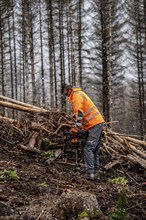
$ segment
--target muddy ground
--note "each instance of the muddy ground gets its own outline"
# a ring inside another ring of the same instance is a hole
[[[146,180],[145,171],[139,167],[127,162],[124,164],[119,164],[111,169],[107,170],[101,169],[98,180],[91,181],[85,180],[85,172],[84,172],[82,151],[79,152],[79,162],[81,165],[78,170],[75,164],[75,152],[68,150],[58,158],[51,163],[50,164],[46,163],[47,159],[43,154],[38,154],[26,151],[19,147],[19,142],[21,141],[25,142],[21,136],[20,130],[13,126],[14,131],[9,130],[9,125],[5,130],[5,126],[1,124],[0,149],[0,220],[42,220],[47,219],[47,207],[55,203],[62,194],[64,192],[69,192],[75,190],[85,192],[89,192],[95,194],[101,210],[106,217],[110,211],[115,209],[119,194],[116,186],[109,183],[109,179],[113,179],[119,177],[125,177],[128,181],[128,186],[126,194],[127,196],[127,202],[125,208],[128,214],[126,220],[146,220],[146,186],[144,183]],[[102,166],[111,160],[111,156],[102,154],[101,153],[100,158]],[[71,212],[69,216],[63,218],[67,220],[76,219],[78,214]],[[10,176],[10,171],[16,171],[16,176]],[[12,138],[9,141],[9,135]]]

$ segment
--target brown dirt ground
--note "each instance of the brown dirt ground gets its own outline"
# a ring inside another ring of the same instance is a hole
[[[45,209],[47,204],[55,202],[63,192],[67,192],[72,190],[87,191],[95,194],[102,211],[107,216],[108,211],[114,208],[118,197],[118,193],[116,187],[113,185],[109,184],[108,180],[120,176],[128,178],[128,186],[126,212],[128,212],[128,220],[146,220],[146,187],[143,183],[145,180],[143,170],[136,167],[131,167],[128,163],[108,171],[103,171],[100,175],[99,180],[89,181],[85,180],[83,171],[77,171],[74,166],[65,164],[59,164],[58,161],[64,161],[65,156],[69,158],[69,152],[49,165],[45,163],[46,159],[41,155],[29,153],[23,150],[19,149],[17,145],[8,144],[1,140],[0,147],[0,171],[7,170],[17,170],[17,173],[20,178],[18,181],[7,178],[0,180],[0,219],[3,220],[10,219],[14,220],[27,219],[48,219],[42,214]],[[101,156],[101,161],[103,164],[110,159],[102,155]],[[74,163],[74,156],[70,162]],[[73,219],[72,213],[71,214],[72,218],[68,219]],[[43,185],[45,182],[45,188]]]

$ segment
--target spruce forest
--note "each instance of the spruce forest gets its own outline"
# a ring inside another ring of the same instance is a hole
[[[7,220],[121,220],[146,220],[146,215],[146,89],[146,0],[5,0],[0,0],[0,220]],[[81,138],[79,147],[71,146],[68,140],[68,132],[75,124],[72,107],[62,93],[63,84],[70,84],[76,87],[81,87],[92,100],[105,118],[100,155],[101,168],[97,179],[89,181],[84,178],[86,170],[84,162],[84,152],[85,138]]]
[[[62,109],[65,105],[61,92],[61,86],[65,83],[70,83],[76,86],[80,86],[87,92],[103,113],[106,121],[108,122],[117,121],[110,124],[114,130],[129,134],[144,136],[146,128],[146,63],[146,5],[145,1],[121,1],[117,0],[105,1],[94,0],[88,1],[83,0],[77,1],[45,1],[41,0],[37,1],[4,1],[0,0],[0,49],[1,53],[0,58],[0,91],[2,95],[35,105],[47,108],[57,108]]]

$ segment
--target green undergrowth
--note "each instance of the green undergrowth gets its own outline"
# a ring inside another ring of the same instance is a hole
[[[126,220],[128,214],[125,209],[126,204],[127,200],[127,198],[126,193],[127,195],[128,181],[123,177],[117,177],[119,178],[111,179],[109,181],[110,183],[116,186],[116,187],[118,191],[118,200],[117,200],[115,209],[109,213],[109,216],[114,220]]]
[[[18,181],[20,178],[18,175],[16,170],[2,170],[4,171],[0,171],[0,180],[2,181],[8,179]]]

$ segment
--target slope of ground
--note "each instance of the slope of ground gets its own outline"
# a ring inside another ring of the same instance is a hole
[[[143,183],[146,181],[144,169],[128,163],[122,164],[118,164],[112,168],[107,170],[102,169],[98,180],[88,181],[84,178],[85,174],[82,166],[78,169],[76,169],[75,162],[75,153],[68,151],[52,162],[47,164],[47,160],[42,153],[38,154],[24,150],[19,147],[20,142],[24,144],[26,141],[24,138],[24,129],[22,133],[21,130],[13,124],[13,127],[8,123],[1,123],[0,128],[1,135],[0,138],[0,219],[3,220],[25,219],[30,220],[40,220],[49,219],[47,216],[47,209],[59,199],[63,192],[67,192],[75,190],[85,192],[90,192],[96,195],[101,210],[106,217],[110,211],[115,209],[119,193],[116,186],[109,183],[109,179],[113,179],[117,177],[124,177],[128,180],[127,201],[125,208],[128,214],[127,220],[146,220],[146,185]],[[100,157],[103,165],[111,160],[111,156],[102,153]],[[70,217],[68,216],[64,217],[64,219],[76,219],[76,213],[70,213]],[[82,165],[83,163],[82,152],[80,152],[79,161]],[[15,175],[10,175],[11,171],[16,171]]]

